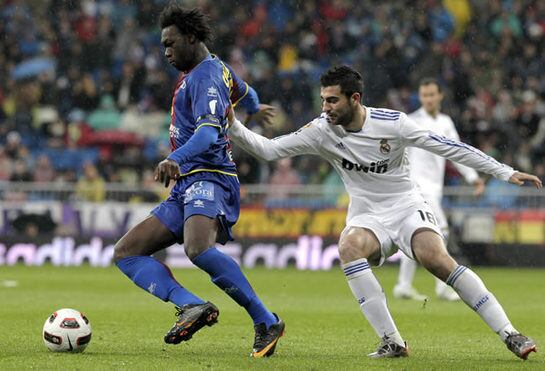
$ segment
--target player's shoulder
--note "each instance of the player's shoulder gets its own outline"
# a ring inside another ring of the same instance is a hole
[[[316,133],[322,132],[324,128],[324,123],[327,124],[324,117],[320,116],[316,118],[305,124],[298,129],[292,132],[291,135],[300,136],[307,136],[315,139],[321,137]]]
[[[408,114],[407,113],[407,117],[414,119],[419,119],[424,118],[426,117],[426,113],[425,111],[422,107],[418,109]]]
[[[438,115],[439,119],[444,122],[450,125],[454,125],[454,123],[451,117],[447,114],[440,112]]]
[[[299,132],[303,129],[308,129],[319,130],[325,127],[327,127],[327,122],[325,113],[322,113],[321,115],[315,118],[297,130]]]
[[[387,122],[393,123],[398,122],[406,116],[406,114],[400,111],[385,108],[367,107],[370,119],[382,123],[389,123]]]

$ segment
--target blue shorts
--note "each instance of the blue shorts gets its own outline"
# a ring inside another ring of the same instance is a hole
[[[218,218],[219,224],[217,242],[224,244],[228,241],[233,240],[231,228],[238,220],[240,209],[240,185],[237,177],[219,173],[205,172],[200,172],[184,177],[177,181],[168,199],[164,201],[150,212],[175,235],[177,242],[183,243],[183,232],[185,220],[194,215],[202,215],[212,218]]]

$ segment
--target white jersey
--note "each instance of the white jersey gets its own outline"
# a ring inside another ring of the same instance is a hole
[[[333,126],[326,121],[324,114],[295,132],[272,139],[268,139],[251,131],[239,122],[235,121],[229,131],[230,138],[244,149],[255,156],[267,161],[304,154],[316,154],[330,162],[340,176],[350,197],[350,203],[347,215],[347,222],[353,217],[362,214],[389,213],[399,204],[406,206],[412,200],[422,200],[420,193],[410,178],[406,147],[413,146],[425,149],[437,154],[472,167],[506,181],[515,171],[508,166],[500,163],[473,147],[444,137],[424,129],[403,113],[391,110],[366,107],[366,118],[362,129],[357,132],[347,132],[342,126]]]
[[[410,146],[407,150],[410,166],[410,173],[413,180],[419,187],[425,198],[432,197],[436,200],[442,199],[446,158],[438,156],[428,151]],[[451,118],[447,115],[440,113],[435,117],[429,114],[423,107],[407,116],[412,119],[426,130],[432,131],[444,137],[457,141],[459,141],[459,135]],[[467,183],[471,184],[478,179],[478,175],[475,170],[466,166],[456,163],[453,164],[463,176]]]

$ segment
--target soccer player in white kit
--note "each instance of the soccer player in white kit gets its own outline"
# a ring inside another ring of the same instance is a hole
[[[376,358],[408,356],[408,349],[390,314],[383,290],[371,269],[371,265],[379,266],[399,248],[406,255],[417,260],[430,272],[454,288],[464,302],[478,314],[492,330],[498,334],[512,352],[524,359],[536,348],[534,341],[518,332],[512,325],[500,304],[479,278],[471,269],[457,264],[447,251],[431,207],[427,204],[410,178],[406,147],[416,146],[518,185],[530,180],[538,188],[542,186],[541,181],[533,175],[518,172],[470,146],[444,137],[424,129],[402,112],[362,106],[363,81],[360,74],[349,66],[332,67],[321,76],[321,97],[323,101],[323,114],[297,131],[271,140],[252,132],[232,116],[229,135],[232,140],[254,156],[267,161],[304,154],[318,155],[330,162],[342,179],[350,198],[345,227],[340,237],[339,250],[342,267],[349,285],[364,315],[382,341],[377,350],[368,356]]]
[[[419,148],[409,147],[407,150],[410,166],[411,179],[417,184],[425,200],[432,208],[437,224],[441,230],[445,239],[448,240],[448,225],[446,216],[441,206],[446,160],[445,158]],[[439,83],[434,78],[423,78],[419,85],[419,99],[422,107],[408,116],[420,125],[427,129],[447,138],[459,141],[459,137],[452,119],[447,115],[440,112],[441,103],[443,96]],[[404,299],[423,300],[427,297],[419,293],[412,285],[418,262],[401,253],[398,281],[393,290],[394,297]],[[473,184],[475,188],[474,195],[481,195],[485,190],[484,182],[473,169],[457,163],[452,163],[462,175],[468,184]],[[437,297],[444,300],[453,301],[461,299],[457,293],[437,277],[435,290]]]

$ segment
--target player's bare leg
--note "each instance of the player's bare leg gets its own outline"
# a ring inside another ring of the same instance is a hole
[[[351,227],[342,233],[339,244],[339,252],[343,269],[349,285],[364,315],[382,341],[377,351],[368,355],[374,358],[382,358],[407,356],[408,352],[406,344],[399,333],[388,309],[383,289],[371,270],[369,262],[376,263],[380,260],[380,243],[372,231],[363,228]]]
[[[212,218],[202,215],[193,215],[187,219],[184,225],[184,245],[186,253],[193,263],[210,275],[213,283],[223,290],[235,301],[245,309],[254,321],[255,339],[251,356],[256,358],[271,356],[274,352],[279,339],[283,335],[285,326],[283,321],[279,319],[277,315],[269,311],[260,300],[235,261],[214,247],[219,230],[219,222],[217,218]]]
[[[401,254],[399,267],[398,280],[393,290],[393,296],[398,299],[409,299],[418,301],[422,301],[426,299],[426,295],[419,293],[413,285],[413,281],[414,277],[417,267],[417,263],[413,260],[405,255],[406,254]]]
[[[169,246],[175,243],[175,237],[155,216],[151,215],[145,219],[130,230],[116,243],[114,251],[114,260],[118,261],[123,258],[131,256],[148,256]]]
[[[497,333],[511,351],[521,358],[526,359],[529,353],[536,350],[535,342],[521,334],[513,327],[505,312],[495,297],[486,287],[480,278],[469,268],[459,265],[449,254],[444,245],[443,240],[436,232],[426,229],[420,229],[413,234],[412,241],[412,249],[419,262],[434,275],[453,287],[464,302],[477,313],[493,331]]]

